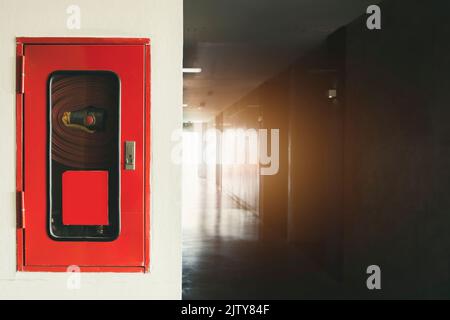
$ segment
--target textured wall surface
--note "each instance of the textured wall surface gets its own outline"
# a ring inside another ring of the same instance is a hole
[[[182,120],[182,86],[183,2],[179,0],[88,1],[84,0],[75,1],[81,7],[81,30],[70,30],[66,29],[66,8],[73,2],[54,0],[35,1],[25,0],[0,0],[0,106],[0,152],[3,156],[0,160],[0,252],[0,298],[119,298],[166,298],[177,299],[181,297],[181,168],[172,163],[170,158],[172,145],[170,137],[173,130],[181,128]],[[152,83],[152,112],[151,116],[152,134],[151,195],[151,272],[147,274],[82,274],[81,290],[68,290],[66,284],[68,276],[63,273],[15,273],[15,236],[15,40],[16,36],[99,37],[151,37]]]

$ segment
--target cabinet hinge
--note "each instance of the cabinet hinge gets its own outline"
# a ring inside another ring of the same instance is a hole
[[[25,225],[26,220],[26,216],[24,192],[22,191],[18,191],[17,194],[17,227],[21,229],[25,229],[26,223]]]
[[[25,79],[25,56],[21,55],[19,55],[18,57],[17,55],[16,75],[17,82],[16,83],[16,92],[20,94],[25,92],[25,87],[24,89]]]

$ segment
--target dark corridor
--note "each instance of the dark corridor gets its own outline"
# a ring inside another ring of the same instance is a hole
[[[448,1],[388,0],[377,3],[382,13],[381,30],[368,30],[366,8],[373,3],[362,1],[289,1],[276,5],[268,0],[253,4],[256,11],[244,5],[233,26],[226,25],[227,14],[240,5],[234,0],[221,5],[206,4],[202,7],[185,0],[185,66],[202,68],[201,73],[184,75],[185,104],[184,113],[185,132],[196,132],[204,138],[208,129],[218,132],[247,132],[249,142],[254,131],[260,139],[261,130],[279,130],[279,165],[275,175],[261,175],[262,163],[249,163],[248,151],[226,139],[226,135],[210,140],[201,139],[195,150],[190,143],[184,147],[190,153],[205,149],[212,150],[212,161],[185,167],[184,203],[183,299],[276,299],[345,298],[384,299],[407,298],[450,298],[450,171],[449,80],[450,24],[447,16],[450,8]],[[367,284],[368,268],[373,265],[379,266],[382,276],[380,290],[370,290]],[[248,160],[241,163],[227,163],[224,159],[233,152]]]

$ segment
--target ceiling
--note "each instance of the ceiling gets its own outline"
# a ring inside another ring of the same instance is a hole
[[[202,67],[201,74],[184,74],[184,105],[184,121],[201,122],[209,120],[222,110],[236,102],[250,91],[286,67],[292,62],[337,29],[365,13],[367,6],[379,1],[369,0],[184,0],[184,67]]]

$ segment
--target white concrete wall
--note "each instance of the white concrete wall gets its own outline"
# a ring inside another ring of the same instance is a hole
[[[181,128],[182,120],[182,86],[183,4],[182,0],[19,0],[0,0],[0,280],[0,298],[60,298],[65,299],[92,298],[181,299],[181,169],[170,161],[171,142],[170,135],[174,129]],[[69,290],[66,285],[68,277],[67,273],[16,273],[15,200],[15,36],[52,36],[65,37],[69,36],[108,37],[150,37],[152,45],[152,84],[152,145],[151,210],[151,272],[147,274],[82,273],[80,290]],[[81,30],[66,29],[66,8],[73,3],[81,8]]]

